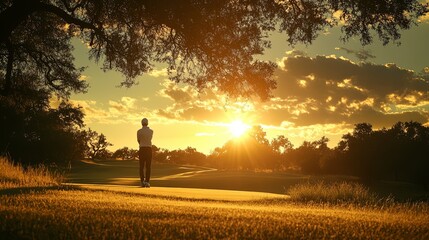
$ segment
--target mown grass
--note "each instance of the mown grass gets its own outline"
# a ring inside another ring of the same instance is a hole
[[[225,191],[225,199],[218,199],[219,191],[214,198],[214,190],[202,190],[203,199],[190,196],[196,191],[181,190],[179,195],[172,196],[157,194],[162,189],[164,193],[168,188],[152,188],[148,189],[135,187],[130,190],[119,191],[92,189],[85,187],[56,186],[59,182],[45,170],[24,173],[24,168],[8,166],[8,170],[22,172],[8,175],[2,174],[0,185],[0,239],[184,239],[325,239],[329,238],[340,239],[429,239],[429,205],[424,203],[364,206],[357,204],[327,204],[323,201],[311,202],[296,199],[291,201],[286,198],[276,198],[260,200],[228,200],[228,191]],[[37,174],[45,181],[19,180],[28,176],[38,179]],[[352,196],[356,196],[356,189],[360,188],[352,185]],[[337,193],[351,186],[340,185]],[[320,186],[320,193],[326,190],[326,186]],[[328,195],[327,199],[335,199],[334,194]],[[303,193],[307,186],[298,191]]]

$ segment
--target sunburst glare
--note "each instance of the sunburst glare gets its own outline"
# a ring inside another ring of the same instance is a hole
[[[244,123],[240,120],[236,120],[234,121],[228,125],[229,130],[234,137],[239,137],[243,135],[250,127],[250,126]]]

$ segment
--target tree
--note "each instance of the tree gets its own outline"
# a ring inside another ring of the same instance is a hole
[[[181,149],[174,150],[166,152],[164,151],[165,152],[167,156],[166,157],[170,163],[183,164],[187,164],[198,165],[203,166],[201,165],[206,165],[206,155],[202,153],[197,151],[196,149],[191,147],[187,147],[187,148],[183,150]]]
[[[416,0],[399,1],[381,0],[377,1],[365,0],[327,0],[317,1],[307,0],[287,1],[265,0],[258,1],[242,0],[221,0],[217,1],[184,0],[180,1],[158,0],[132,0],[128,1],[112,0],[91,1],[87,0],[31,0],[4,0],[0,5],[0,69],[1,86],[4,94],[8,94],[12,88],[16,87],[20,80],[35,81],[29,74],[37,75],[41,80],[38,85],[51,91],[67,95],[69,91],[84,91],[85,85],[79,78],[80,69],[75,68],[72,62],[70,39],[75,36],[81,39],[90,47],[90,57],[97,61],[103,61],[103,68],[119,70],[126,78],[121,84],[128,87],[135,83],[135,77],[151,70],[156,62],[165,63],[170,77],[174,81],[188,83],[200,89],[217,86],[220,90],[235,96],[255,94],[264,99],[268,97],[275,84],[272,74],[275,68],[275,63],[257,60],[257,56],[263,53],[264,49],[271,45],[267,38],[270,31],[279,30],[285,33],[289,44],[303,43],[310,44],[324,28],[337,26],[341,21],[344,41],[353,36],[359,36],[362,44],[369,44],[373,39],[373,33],[379,37],[384,44],[400,39],[400,31],[417,23],[418,18],[428,12],[428,5]],[[339,19],[333,16],[339,13]]]
[[[112,144],[107,141],[107,139],[104,134],[100,134],[95,131],[88,129],[88,131],[86,131],[86,137],[88,149],[87,150],[87,156],[88,156],[93,160],[98,157],[106,156],[106,148],[110,146],[112,146]]]
[[[116,159],[119,158],[123,160],[128,160],[132,159],[133,160],[138,159],[138,150],[132,149],[127,148],[129,147],[122,147],[124,148],[117,149],[112,155],[112,157]]]
[[[72,160],[82,158],[84,151],[82,147],[83,139],[79,130],[83,125],[83,114],[80,108],[75,108],[63,101],[56,110],[49,107],[47,101],[33,101],[32,99],[38,99],[44,93],[28,91],[23,91],[29,95],[14,94],[13,97],[5,99],[0,96],[0,110],[1,114],[0,119],[1,132],[0,143],[0,153],[10,155],[14,161],[18,161],[25,165],[37,163],[53,164],[61,166],[68,166]]]
[[[152,145],[152,157],[153,161],[160,162],[166,162],[168,158],[169,154],[169,150],[167,149],[160,148],[154,145]],[[137,157],[138,159],[138,154]]]
[[[260,144],[268,146],[269,142],[267,138],[266,137],[266,132],[264,132],[262,127],[259,125],[255,125],[249,130],[247,134],[248,136],[249,137],[253,139]]]
[[[289,139],[282,135],[280,135],[273,139],[272,138],[271,144],[270,144],[274,151],[279,152],[277,153],[285,154],[292,150],[293,149],[293,145],[290,141]]]
[[[319,140],[313,142],[305,141],[303,143],[300,147],[291,150],[287,155],[301,170],[303,173],[310,174],[322,174],[322,168],[324,164],[324,160],[330,155],[331,151],[327,145],[329,139],[324,136]]]
[[[429,163],[427,156],[429,153],[429,128],[417,122],[399,122],[388,129],[372,130],[372,126],[367,123],[356,124],[353,134],[347,134],[343,136],[343,140],[339,143],[335,151],[337,155],[330,159],[342,165],[340,169],[346,174],[353,174],[359,176],[364,181],[368,183],[381,179],[386,180],[414,182],[415,183],[421,184],[427,188],[429,185],[429,178],[427,172],[429,168]]]

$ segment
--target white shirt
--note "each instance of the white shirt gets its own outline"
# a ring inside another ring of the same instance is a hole
[[[151,142],[153,135],[153,130],[146,126],[143,126],[142,128],[137,131],[137,140],[139,144],[139,147],[152,147],[152,143]]]

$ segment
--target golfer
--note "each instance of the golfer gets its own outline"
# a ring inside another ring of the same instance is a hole
[[[151,169],[152,153],[152,142],[151,142],[153,135],[153,130],[148,127],[148,118],[143,118],[141,122],[142,128],[137,131],[137,140],[139,144],[139,172],[140,176],[141,186],[149,188],[150,186],[149,182],[150,182]]]

